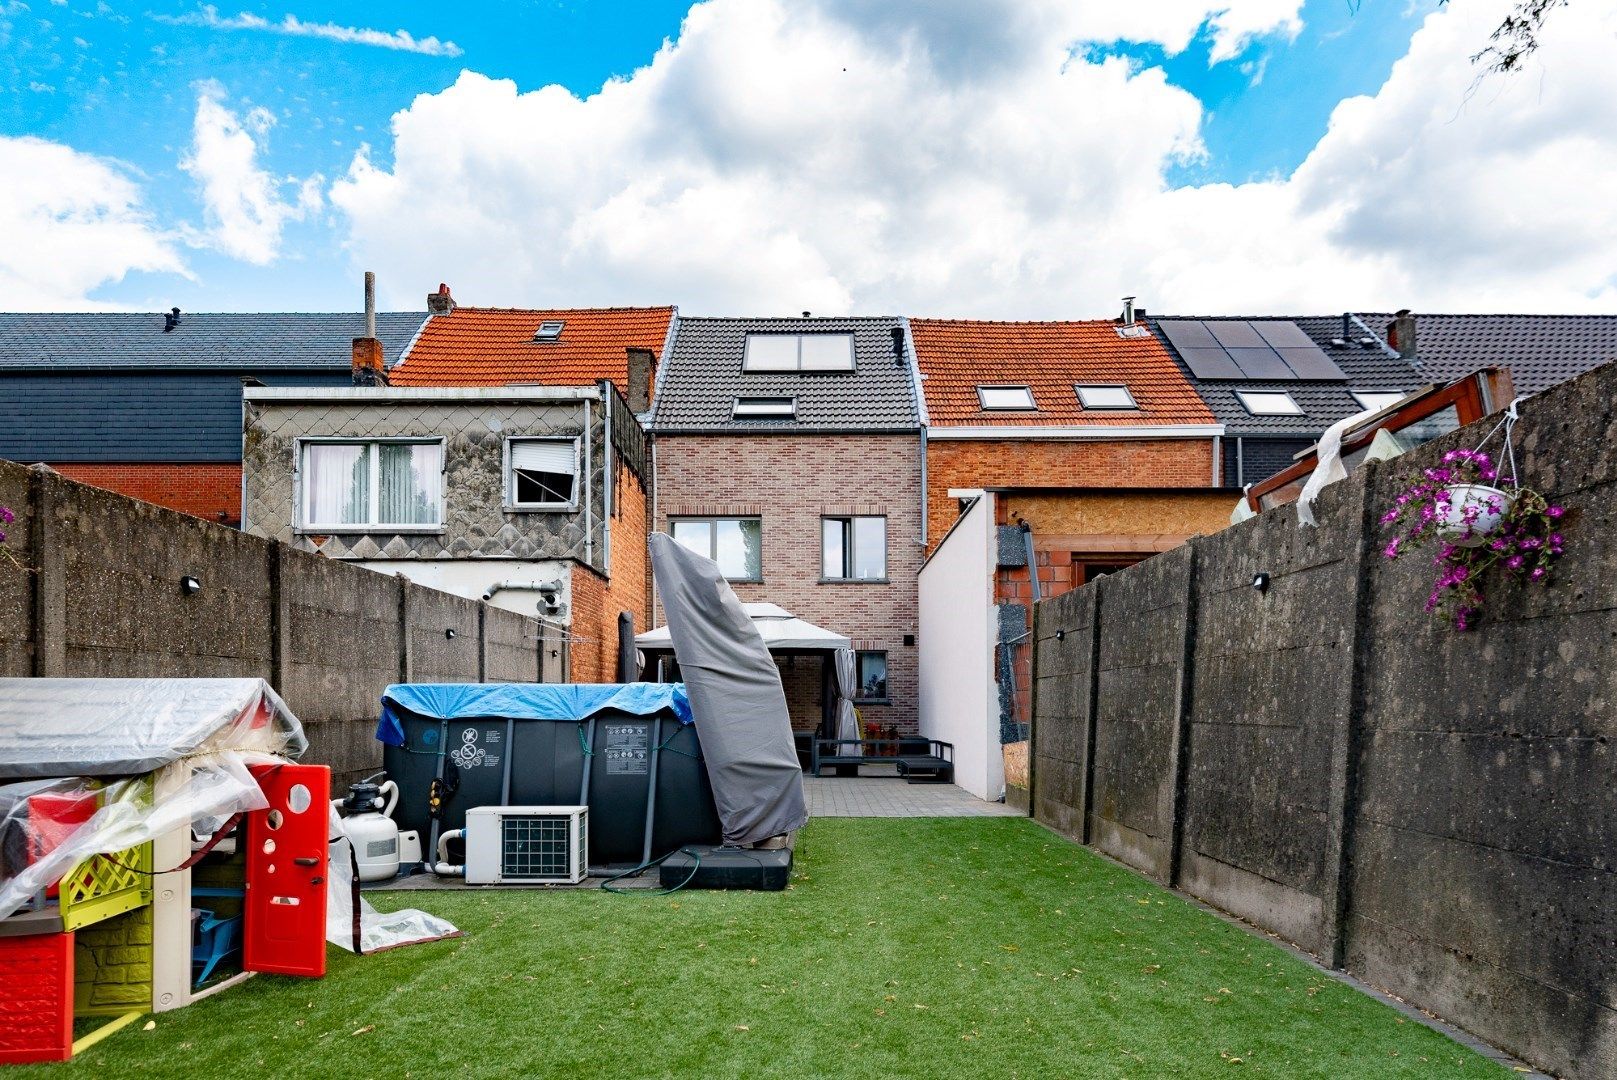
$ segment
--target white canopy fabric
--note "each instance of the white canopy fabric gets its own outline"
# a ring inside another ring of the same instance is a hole
[[[748,603],[741,606],[762,637],[766,647],[770,651],[815,650],[845,650],[851,647],[850,639],[822,628],[797,617],[777,605],[766,603]],[[673,651],[672,639],[666,625],[638,635],[635,640],[638,648],[648,651]]]

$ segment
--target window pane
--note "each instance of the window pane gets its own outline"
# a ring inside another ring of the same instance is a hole
[[[885,549],[885,518],[877,517],[852,518],[853,534],[853,577],[862,580],[886,578]]]
[[[437,444],[410,444],[382,443],[375,446],[378,457],[379,491],[378,496],[379,524],[434,525],[439,521],[438,505],[440,448]]]
[[[1286,392],[1237,392],[1238,397],[1248,412],[1257,415],[1300,415],[1302,411],[1291,397]]]
[[[369,464],[366,446],[349,444],[310,444],[305,447],[304,477],[305,525],[366,524],[369,517]]]
[[[577,447],[572,440],[538,439],[524,439],[511,441],[509,455],[512,469],[511,498],[513,504],[521,506],[568,506],[574,502],[576,489]]]
[[[1034,408],[1034,402],[1030,390],[1025,387],[994,387],[980,386],[978,391],[982,408],[986,410],[1008,409],[1013,410],[1030,410]]]
[[[1137,406],[1128,389],[1122,386],[1078,386],[1077,392],[1083,407],[1090,409],[1132,409]]]
[[[736,398],[733,409],[733,416],[737,418],[754,417],[789,418],[795,416],[795,398]]]
[[[1379,411],[1388,407],[1402,400],[1405,395],[1401,392],[1365,392],[1353,391],[1352,393],[1363,409]]]
[[[674,521],[670,529],[675,540],[697,554],[705,558],[713,558],[713,524],[707,521]]]
[[[839,579],[848,577],[846,542],[847,522],[842,519],[824,519],[822,523],[822,577],[829,579]]]
[[[716,522],[716,561],[726,578],[753,579],[761,578],[761,521],[748,519],[725,519]]]
[[[1400,429],[1396,433],[1400,441],[1408,445],[1418,445],[1454,430],[1460,426],[1456,406],[1450,405],[1414,423]]]
[[[744,371],[773,371],[796,370],[798,363],[798,336],[790,334],[748,335],[746,342],[744,361]]]
[[[811,334],[801,337],[801,366],[803,370],[852,370],[854,366],[852,336],[843,334]]]
[[[884,652],[859,652],[858,657],[858,684],[856,696],[862,700],[884,699],[888,697],[887,686],[887,658]]]

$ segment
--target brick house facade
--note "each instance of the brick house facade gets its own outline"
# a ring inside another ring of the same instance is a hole
[[[731,582],[742,602],[772,602],[808,621],[850,638],[854,649],[887,653],[888,704],[860,704],[863,719],[914,733],[918,718],[916,578],[922,560],[920,496],[920,441],[916,435],[829,435],[656,436],[658,499],[654,527],[665,533],[676,518],[758,518],[761,523],[762,580]],[[879,581],[824,581],[821,576],[821,530],[824,517],[879,516],[886,518],[886,579]],[[796,728],[807,731],[820,723],[821,671],[816,659],[799,657],[782,660],[782,676]]]
[[[727,574],[741,601],[774,604],[849,641],[864,672],[886,671],[857,705],[864,723],[912,734],[918,726],[917,575],[923,555],[923,444],[916,375],[901,318],[809,318],[797,319],[679,319],[668,354],[660,368],[652,421],[655,486],[653,527],[698,546],[709,542],[717,559],[722,529],[747,552],[731,551]],[[777,657],[796,730],[820,728],[826,696],[826,660],[819,655]],[[878,532],[884,544],[879,564],[873,549]]]

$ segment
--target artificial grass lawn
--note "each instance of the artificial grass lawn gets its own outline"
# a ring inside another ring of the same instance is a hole
[[[683,892],[670,896],[620,896],[594,891],[369,894],[379,907],[420,906],[456,921],[466,937],[357,958],[332,948],[329,975],[320,982],[265,976],[157,1020],[149,1033],[139,1023],[89,1049],[70,1065],[40,1067],[40,1075],[76,1070],[209,1077],[695,1076],[1156,1077],[1164,1076],[1405,1077],[1510,1075],[1497,1065],[1296,960],[1291,955],[1020,819],[816,819],[800,837],[794,886],[782,894]]]

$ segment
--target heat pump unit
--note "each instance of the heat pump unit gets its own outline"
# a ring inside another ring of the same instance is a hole
[[[582,806],[475,807],[467,811],[465,828],[466,882],[473,884],[555,884],[580,882],[587,876],[588,854],[588,807]]]

